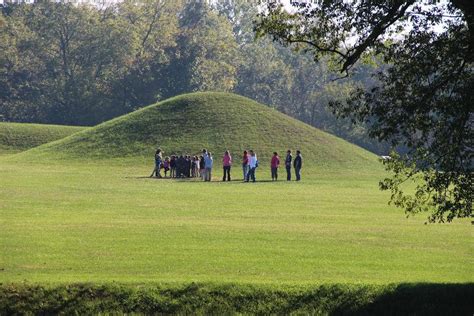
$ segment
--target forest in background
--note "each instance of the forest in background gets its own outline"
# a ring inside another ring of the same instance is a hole
[[[388,153],[388,145],[369,139],[365,126],[336,118],[328,106],[329,101],[347,98],[356,86],[370,87],[373,83],[371,75],[377,67],[373,61],[360,65],[348,78],[334,80],[341,75],[334,71],[330,60],[322,60],[316,65],[309,55],[298,54],[266,37],[256,39],[253,26],[258,13],[256,8],[245,1],[228,2],[210,7],[202,2],[147,0],[127,1],[100,9],[92,6],[55,3],[46,1],[30,5],[10,5],[3,7],[0,21],[0,121],[47,123],[71,125],[94,125],[166,98],[192,91],[221,91],[234,92],[256,100],[309,124],[344,138],[376,153],[384,154]]]

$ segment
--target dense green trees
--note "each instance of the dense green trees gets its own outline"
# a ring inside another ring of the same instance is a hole
[[[124,61],[117,60],[117,64],[121,69],[120,77],[109,87],[113,97],[112,103],[120,113],[129,112],[143,106],[154,102],[167,92],[167,83],[163,80],[166,70],[174,56],[177,44],[176,39],[179,33],[179,22],[178,15],[181,9],[181,1],[164,1],[144,0],[139,2],[133,1],[125,1],[120,3],[115,7],[109,7],[104,13],[104,21],[111,20],[117,27],[110,26],[111,31],[121,31],[129,44],[128,51],[123,51]],[[117,115],[110,115],[103,117],[99,117],[98,121],[104,120]],[[124,42],[119,42],[115,44],[123,46]]]
[[[2,91],[0,97],[4,103],[1,114],[8,120],[91,125],[129,111],[156,100],[160,93],[161,86],[156,74],[169,63],[168,49],[176,45],[174,38],[177,30],[176,8],[166,2],[156,1],[143,1],[140,6],[129,2],[122,2],[119,6],[102,11],[90,7],[44,2],[33,5],[21,5],[7,8],[4,15],[5,27],[1,29],[1,34],[10,34],[15,41],[12,47],[17,53],[0,50],[0,54],[8,60],[0,65],[2,69],[7,69],[1,78],[8,88]]]
[[[367,139],[364,124],[354,128],[344,121],[338,121],[327,106],[329,100],[342,98],[368,77],[365,71],[360,78],[328,83],[334,76],[326,60],[315,68],[312,59],[303,54],[295,55],[288,49],[265,38],[255,39],[253,28],[258,11],[246,1],[218,2],[212,9],[201,2],[142,0],[137,1],[125,1],[101,10],[92,7],[42,2],[32,5],[15,5],[4,8],[0,21],[0,114],[4,120],[13,121],[92,125],[149,104],[181,93],[202,90],[233,91],[274,107],[309,124],[335,133],[374,151],[384,152],[386,148]]]
[[[36,5],[25,5],[16,7],[10,14],[3,17],[4,25],[1,35],[8,37],[7,48],[1,51],[2,65],[1,88],[2,114],[8,119],[23,121],[34,121],[67,124],[82,124],[96,121],[96,117],[107,116],[109,112],[114,112],[112,106],[113,92],[107,89],[120,76],[121,68],[120,64],[126,62],[130,49],[130,42],[121,30],[121,25],[112,24],[112,20],[102,21],[101,12],[85,7],[76,7],[52,3],[43,3]]]
[[[172,96],[186,92],[197,91],[231,91],[236,84],[236,73],[238,65],[238,57],[237,44],[233,36],[231,26],[227,20],[202,2],[189,2],[180,13],[180,33],[177,38],[177,53],[170,64],[166,77],[170,81],[167,96]]]

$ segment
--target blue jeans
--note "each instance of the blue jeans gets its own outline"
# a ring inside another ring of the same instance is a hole
[[[205,176],[205,181],[211,181],[212,175],[212,168],[205,168],[206,171]]]
[[[300,175],[301,168],[295,168],[296,181],[300,181],[301,179],[301,173]]]
[[[272,166],[271,171],[272,180],[277,180],[278,176],[278,168],[273,168]]]
[[[156,177],[162,178],[161,177],[160,171],[161,169],[161,163],[155,163],[155,169],[153,171],[151,176],[156,175]]]
[[[242,164],[243,174],[243,180],[246,181],[247,179],[248,174],[249,170],[249,166],[246,164]]]
[[[290,181],[291,179],[291,166],[286,166],[287,176],[287,181]]]
[[[255,172],[256,168],[250,168],[249,172],[248,173],[246,181],[247,181],[248,183],[251,178],[254,183],[256,180],[255,176]]]

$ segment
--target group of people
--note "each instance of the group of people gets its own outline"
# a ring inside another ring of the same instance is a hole
[[[179,156],[174,155],[163,158],[163,151],[159,148],[155,153],[155,167],[150,177],[155,176],[162,179],[161,170],[164,169],[164,177],[168,177],[168,171],[170,178],[193,178],[200,177],[204,181],[211,181],[214,161],[212,153],[204,148],[200,156],[181,155]],[[259,166],[259,162],[256,154],[253,150],[244,150],[241,163],[242,164],[243,180],[246,182],[256,182],[256,170]],[[294,169],[297,182],[301,180],[302,156],[299,150],[296,151],[296,156],[293,160],[292,151],[288,149],[285,160],[285,166],[287,174],[287,181],[291,181],[292,175],[292,166]],[[231,181],[231,168],[233,164],[233,158],[227,149],[222,157],[223,175],[222,181]],[[277,152],[274,152],[270,162],[272,181],[278,181],[278,170],[280,166],[280,158]]]
[[[301,170],[303,161],[302,156],[300,150],[296,150],[296,156],[293,160],[292,151],[288,149],[285,159],[285,167],[287,175],[287,181],[291,181],[292,176],[291,170],[293,165],[295,171],[296,181],[301,181]],[[271,175],[273,181],[277,181],[278,177],[278,171],[280,164],[280,158],[277,152],[274,152],[271,161]]]
[[[161,170],[162,168],[164,172],[164,177],[168,177],[168,171],[170,178],[190,178],[201,177],[205,180],[210,181],[211,171],[209,171],[208,176],[206,176],[206,170],[212,170],[213,165],[213,161],[211,153],[206,151],[206,155],[197,156],[183,155],[173,155],[163,158],[163,152],[160,148],[155,153],[155,167],[150,177],[155,176],[162,179]]]

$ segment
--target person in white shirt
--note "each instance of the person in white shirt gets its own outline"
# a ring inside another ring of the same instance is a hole
[[[256,181],[255,172],[258,165],[258,162],[257,157],[254,151],[250,149],[249,154],[250,152],[249,163],[249,170],[246,182],[250,182],[249,181],[251,178],[253,183],[254,182]]]
[[[207,155],[204,156],[206,173],[205,181],[211,181],[212,178],[212,174],[213,160],[211,152],[207,152]]]

